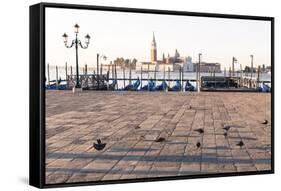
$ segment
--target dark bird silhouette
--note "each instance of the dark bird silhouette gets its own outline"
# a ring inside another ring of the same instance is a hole
[[[268,120],[265,119],[262,123],[263,124],[268,124]]]
[[[240,142],[237,144],[238,147],[239,145],[241,149],[242,145],[243,147],[244,145],[243,141],[238,141]]]
[[[165,138],[161,137],[158,138],[154,141],[157,142],[161,142],[165,141]]]
[[[106,143],[101,143],[103,142],[99,139],[97,139],[97,143],[94,142],[93,145],[94,148],[99,151],[104,149],[106,145]]]
[[[201,143],[199,142],[197,142],[196,145],[197,148],[200,148],[201,147]]]
[[[231,127],[232,126],[227,126],[223,127],[224,130],[229,131]]]
[[[204,133],[204,130],[201,128],[193,130],[201,134]]]
[[[135,129],[139,129],[140,127],[141,126],[136,126]]]
[[[224,134],[224,137],[227,137],[228,133],[226,131]]]

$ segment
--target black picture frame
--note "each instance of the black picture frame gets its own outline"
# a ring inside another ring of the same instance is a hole
[[[30,79],[29,83],[30,87],[29,103],[30,107],[30,111],[29,146],[30,151],[29,156],[29,184],[36,187],[41,188],[61,187],[72,186],[96,185],[101,184],[125,183],[140,182],[174,180],[183,179],[206,178],[215,177],[238,176],[247,175],[270,174],[274,173],[274,83],[274,17],[255,16],[209,13],[190,12],[165,10],[142,9],[117,7],[111,7],[88,5],[61,4],[53,3],[40,3],[35,5],[30,6],[29,12],[30,14],[30,66]],[[92,10],[112,11],[134,13],[172,15],[192,16],[205,17],[236,19],[271,21],[271,84],[272,89],[271,94],[271,170],[228,173],[205,174],[182,176],[154,178],[145,178],[130,180],[114,180],[98,182],[82,182],[74,183],[48,184],[45,183],[45,8],[62,8],[69,9]]]

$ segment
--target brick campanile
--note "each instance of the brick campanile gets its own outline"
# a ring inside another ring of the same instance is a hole
[[[151,45],[151,62],[156,62],[157,60],[157,50],[155,37],[153,32],[153,39]]]

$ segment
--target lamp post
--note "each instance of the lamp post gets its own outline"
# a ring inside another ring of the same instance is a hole
[[[90,41],[90,37],[88,33],[85,37],[85,46],[83,46],[81,42],[78,38],[78,35],[80,26],[77,24],[74,25],[75,38],[70,45],[67,45],[68,39],[68,35],[65,33],[62,35],[64,42],[66,48],[72,48],[74,44],[75,45],[76,59],[76,83],[75,87],[78,88],[80,88],[79,79],[79,72],[78,55],[78,46],[79,46],[83,49],[87,49],[89,45]]]

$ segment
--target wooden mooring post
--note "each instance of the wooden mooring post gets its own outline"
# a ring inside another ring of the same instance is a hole
[[[114,77],[115,75],[115,80],[117,84],[116,85],[118,91],[118,82],[117,81],[118,77],[117,74],[118,76],[117,71],[117,66],[115,62],[114,64],[114,69],[115,73]]]
[[[49,88],[50,86],[50,75],[49,66],[49,62],[47,65],[47,73],[48,83]]]
[[[65,80],[67,81],[68,72],[67,69],[68,71],[67,61],[65,64]]]
[[[181,91],[182,89],[182,85],[181,72],[182,68],[181,70],[181,66],[180,65],[179,72],[179,80],[181,87]]]
[[[140,78],[141,78],[140,81],[140,87],[142,90],[142,77],[143,79],[142,72],[142,65],[141,65]]]
[[[147,67],[148,75],[148,80],[150,77],[150,64],[148,62],[148,69]]]
[[[126,85],[125,82],[125,65],[123,68],[123,83],[124,89]]]
[[[56,65],[56,89],[58,89],[58,67]]]
[[[73,73],[72,66],[70,66],[70,74],[72,80],[73,78]]]
[[[100,85],[99,72],[99,54],[97,54],[97,64],[96,62],[97,66],[97,80],[98,90]]]
[[[260,85],[260,75],[261,69],[259,64],[258,69],[258,74],[256,83],[257,83],[256,87],[259,87]]]
[[[129,62],[129,85],[131,85],[132,84],[131,79],[132,75],[131,64],[131,59]]]
[[[170,67],[168,67],[168,85],[170,88]]]
[[[154,76],[155,84],[156,85],[157,78],[156,80],[157,77],[156,74],[157,76],[156,71],[157,73],[156,68],[157,70],[156,65],[155,63],[154,74]]]

